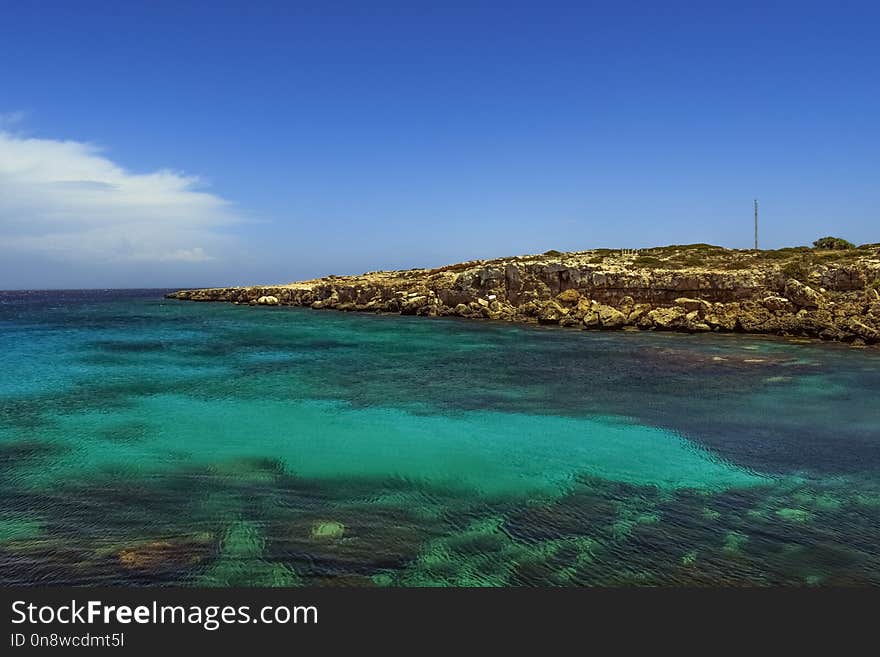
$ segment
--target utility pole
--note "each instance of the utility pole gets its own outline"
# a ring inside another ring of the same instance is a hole
[[[756,198],[754,201],[754,248],[757,252],[758,248],[758,201]]]

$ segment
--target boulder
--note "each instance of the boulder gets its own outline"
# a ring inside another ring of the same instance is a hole
[[[785,285],[785,296],[789,299],[797,306],[803,308],[817,308],[822,305],[823,299],[822,295],[812,288],[794,279],[789,279]]]
[[[762,305],[768,310],[772,312],[792,313],[795,312],[794,304],[787,298],[780,296],[767,296],[762,301]]]
[[[560,320],[568,314],[568,310],[563,307],[556,301],[548,301],[538,313],[538,322],[542,324],[558,324]]]
[[[408,297],[401,306],[400,313],[406,315],[412,315],[417,314],[420,308],[427,305],[428,297],[421,295]]]
[[[620,311],[608,305],[599,305],[595,312],[598,314],[599,320],[602,328],[609,329],[618,329],[623,327],[627,321],[627,317]]]
[[[682,297],[675,299],[675,304],[685,309],[688,313],[693,312],[697,312],[700,317],[704,317],[707,313],[711,311],[712,307],[711,303],[701,299],[697,299]]]
[[[569,311],[569,315],[580,321],[591,311],[592,307],[591,302],[587,299],[582,297],[574,308]]]
[[[854,334],[867,343],[874,343],[880,341],[880,330],[869,325],[857,319],[853,318],[849,320],[847,328]]]
[[[644,303],[635,305],[628,315],[628,323],[635,325],[653,308],[650,304]]]
[[[712,311],[703,320],[712,328],[716,330],[729,332],[737,329],[740,313],[740,309],[738,304],[726,304],[718,303],[713,306]]]
[[[738,327],[744,331],[757,333],[766,332],[775,332],[779,330],[779,324],[774,315],[763,306],[750,302],[746,302],[740,305],[740,312],[738,318]]]
[[[586,312],[583,318],[582,323],[584,327],[588,329],[597,328],[601,328],[601,320],[599,314],[596,310],[591,309]]]
[[[557,295],[556,299],[560,304],[571,305],[577,304],[581,297],[580,293],[575,289],[566,289]]]
[[[261,296],[257,299],[256,303],[259,305],[279,305],[279,299],[275,296],[266,295],[268,296]]]
[[[684,328],[686,324],[685,318],[687,313],[684,308],[678,306],[674,307],[657,308],[649,312],[643,319],[647,319],[655,328],[666,330],[671,330],[679,328]]]

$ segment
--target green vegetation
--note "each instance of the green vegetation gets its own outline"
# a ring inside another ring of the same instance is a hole
[[[854,249],[855,245],[848,241],[841,238],[827,236],[829,237],[823,237],[813,242],[814,247],[818,249],[831,250],[845,250]]]
[[[810,273],[813,267],[813,259],[808,255],[804,254],[799,258],[786,263],[781,270],[786,277],[795,279],[801,282],[807,282]]]
[[[760,253],[761,257],[771,260],[785,260],[797,256],[801,256],[805,254],[812,253],[810,247],[804,246],[800,246],[796,247],[788,247],[776,250],[764,251]]]
[[[816,247],[804,246],[795,246],[769,250],[734,249],[703,243],[680,245],[670,245],[640,249],[630,252],[624,249],[597,248],[583,251],[563,252],[553,249],[542,254],[460,263],[427,270],[428,275],[440,273],[459,273],[479,265],[496,265],[511,261],[524,264],[545,262],[547,258],[570,258],[593,265],[623,265],[637,269],[660,269],[674,271],[693,269],[740,271],[758,267],[776,266],[787,277],[807,283],[810,273],[819,265],[833,266],[851,264],[865,257],[880,257],[880,244],[864,244],[856,247],[842,238],[826,237],[815,242]],[[421,275],[426,270],[414,270],[413,276]],[[410,274],[402,273],[404,279]]]
[[[640,255],[634,262],[634,266],[639,267],[661,267],[667,264],[669,264],[657,257]]]

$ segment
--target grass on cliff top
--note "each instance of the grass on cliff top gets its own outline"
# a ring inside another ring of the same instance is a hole
[[[704,243],[683,245],[671,245],[637,250],[636,254],[624,254],[621,250],[599,249],[578,254],[587,256],[590,264],[610,264],[616,262],[634,268],[675,270],[697,268],[732,270],[743,270],[756,267],[779,266],[795,278],[819,264],[845,264],[867,257],[880,257],[880,245],[870,244],[846,250],[835,250],[817,249],[805,246],[788,247],[774,250],[751,250],[731,249]]]
[[[401,278],[420,278],[425,275],[455,274],[480,266],[489,266],[512,262],[527,264],[544,263],[572,258],[595,265],[616,264],[632,268],[677,270],[688,269],[743,270],[758,267],[777,266],[787,275],[800,280],[818,265],[845,264],[864,258],[880,258],[880,243],[864,244],[851,249],[841,250],[819,249],[806,246],[798,246],[769,250],[734,249],[703,243],[681,245],[669,245],[624,252],[620,249],[599,248],[583,251],[563,252],[553,249],[537,254],[461,262],[430,269],[419,268],[392,272],[380,271],[364,274],[395,274]]]

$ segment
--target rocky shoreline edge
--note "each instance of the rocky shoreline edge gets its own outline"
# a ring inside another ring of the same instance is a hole
[[[289,284],[180,290],[165,296],[172,299],[270,306],[299,306],[324,309],[438,317],[446,316],[605,330],[629,329],[690,332],[733,332],[816,338],[860,346],[880,343],[880,245],[866,245],[847,253],[825,253],[803,247],[773,251],[734,251],[704,244],[633,251],[596,250],[572,253],[549,252],[539,255],[470,262],[431,269],[371,272],[353,276],[332,276]]]

